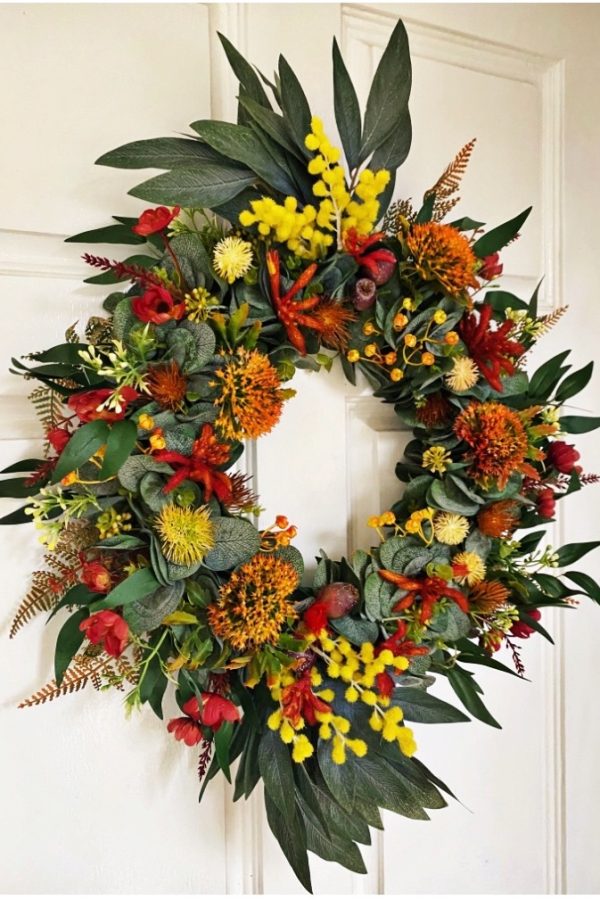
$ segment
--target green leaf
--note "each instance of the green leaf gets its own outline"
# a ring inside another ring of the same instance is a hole
[[[243,164],[272,187],[286,194],[293,193],[294,185],[289,176],[266,151],[261,142],[249,127],[211,120],[200,120],[190,125],[205,142],[220,152],[227,154],[229,158]]]
[[[232,165],[227,166],[214,163],[208,163],[197,169],[182,167],[154,177],[131,189],[128,194],[152,203],[211,208],[230,200],[255,181],[256,177],[252,172],[245,168]]]
[[[495,312],[504,312],[507,308],[519,310],[528,309],[528,304],[511,293],[501,290],[493,290],[487,292],[485,296],[485,302],[490,305]]]
[[[249,98],[264,107],[270,109],[270,103],[258,76],[253,68],[226,37],[218,31],[217,33],[223,47],[230,65],[233,71]]]
[[[552,391],[557,384],[564,373],[570,367],[562,368],[562,364],[570,354],[571,350],[566,350],[557,355],[545,363],[534,373],[530,379],[529,391],[531,398],[536,398],[545,399]]]
[[[365,875],[367,871],[360,851],[354,843],[336,834],[330,835],[310,809],[300,793],[299,798],[306,831],[307,849],[314,853],[324,860],[336,862],[343,866],[350,871]]]
[[[480,504],[472,500],[468,499],[465,493],[457,487],[456,483],[447,478],[443,480],[437,480],[432,483],[427,494],[427,504],[441,510],[468,516],[476,514],[479,510]]]
[[[4,498],[23,499],[28,498],[36,494],[41,486],[45,485],[48,479],[44,478],[32,482],[30,478],[13,478],[0,481],[0,497]]]
[[[406,112],[411,86],[412,77],[410,55],[407,34],[402,21],[398,20],[375,73],[367,101],[361,144],[360,160],[362,161],[379,148],[398,126]]]
[[[377,624],[363,619],[358,619],[347,615],[335,619],[331,619],[330,623],[334,630],[346,638],[352,643],[358,646],[363,643],[371,643],[377,640],[379,632],[379,628]]]
[[[114,423],[110,429],[102,466],[99,475],[99,479],[107,479],[114,476],[131,453],[135,446],[137,437],[137,426],[132,420],[122,420]]]
[[[358,166],[359,161],[361,138],[361,115],[357,95],[342,56],[336,39],[334,37],[332,48],[333,63],[334,105],[336,122],[349,169],[353,170]]]
[[[336,800],[344,810],[351,812],[355,804],[356,787],[354,770],[334,763],[331,756],[331,744],[319,738],[317,751],[319,766],[326,784],[328,788]]]
[[[147,455],[139,454],[140,455],[130,456],[120,468],[118,472],[118,479],[123,488],[132,493],[138,492],[140,482],[144,475],[149,472],[153,472],[171,475],[173,471],[168,464],[159,462]]]
[[[81,631],[79,625],[90,615],[87,607],[75,611],[65,622],[59,632],[56,645],[54,663],[56,684],[60,686],[64,675],[73,658],[79,649],[85,638],[85,634]]]
[[[87,349],[87,344],[73,343],[75,344],[67,344],[63,343],[50,348],[42,352],[31,354],[32,358],[40,362],[55,362],[69,364],[77,366],[81,364],[80,351]]]
[[[31,522],[31,517],[23,511],[28,507],[24,506],[0,518],[0,525],[7,525],[22,524]]]
[[[563,567],[571,564],[577,561],[585,555],[600,546],[600,541],[594,541],[592,542],[573,543],[565,545],[558,550],[558,566]]]
[[[69,589],[59,602],[56,605],[48,617],[47,623],[53,618],[60,609],[71,606],[84,606],[88,607],[93,601],[97,599],[98,594],[89,590],[84,584],[77,584]]]
[[[396,593],[395,587],[390,583],[385,581],[376,573],[372,573],[367,578],[364,585],[365,611],[368,617],[374,621],[379,621],[383,618],[390,615],[392,610],[392,599]]]
[[[205,556],[204,563],[208,568],[217,571],[224,571],[235,567],[246,561],[260,550],[260,539],[257,529],[249,522],[240,518],[233,518],[215,517],[212,521],[215,528],[215,534],[216,540],[214,548]]]
[[[161,587],[149,568],[143,568],[135,571],[106,595],[104,599],[95,605],[94,609],[112,609],[121,606],[126,610],[129,605],[148,596]]]
[[[531,212],[532,207],[529,207],[517,216],[497,227],[490,230],[476,241],[472,249],[476,256],[481,259],[500,250],[516,236]]]
[[[1,470],[0,474],[25,473],[30,473],[36,471],[45,460],[40,459],[30,459],[21,460]]]
[[[591,379],[594,363],[590,361],[587,365],[566,377],[556,390],[555,399],[560,405],[581,391]]]
[[[383,168],[388,169],[392,175],[390,183],[386,189],[386,193],[394,183],[395,171],[407,158],[412,142],[412,125],[408,106],[404,113],[399,119],[397,125],[389,136],[374,153],[369,165],[372,169],[377,170]],[[382,198],[386,196],[384,192],[379,198],[383,206]]]
[[[244,96],[240,96],[239,101],[241,105],[249,114],[252,119],[262,130],[267,135],[279,144],[282,148],[290,153],[297,158],[301,156],[298,149],[294,143],[286,126],[285,120],[274,111],[259,104],[248,97]]]
[[[600,604],[600,586],[595,580],[585,573],[574,571],[566,572],[565,577],[569,579],[580,588],[591,599]]]
[[[209,162],[224,162],[223,157],[208,146],[197,140],[167,137],[148,139],[131,142],[104,154],[96,160],[96,164],[124,169],[137,169],[152,168],[168,170],[179,167],[191,167]]]
[[[559,423],[561,431],[571,434],[580,434],[589,432],[600,427],[600,417],[565,416],[559,419]]]
[[[308,891],[312,892],[310,873],[307,851],[306,833],[303,822],[300,817],[295,806],[293,816],[289,818],[282,815],[268,793],[265,793],[265,805],[268,823],[286,858],[303,887]]]
[[[154,712],[159,719],[163,719],[162,702],[168,684],[168,680],[162,668],[159,653],[155,653],[150,660],[144,675],[139,686],[139,696],[142,704],[148,702]],[[153,647],[146,652],[144,659],[147,658],[154,648]],[[156,639],[160,640],[160,634]]]
[[[398,687],[394,693],[394,701],[402,708],[405,720],[425,724],[469,722],[470,718],[450,704],[435,697],[423,690],[416,688],[406,688]]]
[[[124,617],[135,634],[152,631],[158,627],[166,616],[177,609],[183,595],[184,585],[182,580],[172,585],[162,586],[152,593],[138,600],[130,602],[124,609]]]
[[[102,445],[106,444],[109,436],[109,428],[103,420],[97,419],[83,425],[76,430],[61,454],[52,476],[52,481],[56,482],[72,471],[77,469],[90,459],[93,455]]]
[[[215,753],[221,769],[226,777],[227,781],[231,782],[230,763],[230,746],[233,733],[233,722],[229,721],[224,721],[215,733],[214,739]]]
[[[146,242],[146,238],[134,233],[130,226],[121,224],[115,224],[83,232],[65,239],[65,242],[92,243],[131,244],[141,244]]]
[[[147,545],[146,543],[138,537],[130,534],[120,534],[105,538],[94,545],[96,547],[117,550],[123,550],[136,549]]]
[[[295,807],[293,766],[288,746],[281,739],[278,732],[267,729],[261,739],[258,751],[258,763],[260,774],[264,782],[265,790],[282,815],[289,820],[293,819]]]
[[[487,724],[497,728],[502,728],[499,724],[491,715],[482,701],[472,674],[456,665],[445,671],[451,686],[465,707],[474,717]]]
[[[304,141],[311,128],[311,112],[306,96],[297,77],[283,56],[279,56],[279,70],[282,110],[298,146],[306,157],[307,153]]]

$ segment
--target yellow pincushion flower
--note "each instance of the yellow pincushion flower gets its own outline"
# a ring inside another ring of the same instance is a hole
[[[230,284],[245,275],[252,266],[253,258],[252,247],[250,243],[238,237],[229,236],[219,241],[213,250],[213,262],[216,273]]]
[[[434,533],[437,540],[450,546],[458,545],[465,539],[470,529],[470,525],[468,519],[461,515],[453,513],[443,512],[435,516],[434,523]]]
[[[184,507],[168,504],[160,511],[155,520],[155,526],[160,538],[161,546],[165,557],[172,562],[181,565],[190,566],[201,562],[207,552],[215,546],[215,533],[208,509],[204,507],[196,508]]]
[[[448,465],[452,460],[450,453],[442,446],[434,446],[429,448],[423,453],[422,460],[422,466],[432,472],[441,474],[445,472]]]
[[[452,560],[452,565],[455,580],[459,583],[474,586],[484,579],[486,572],[486,567],[484,561],[477,553],[470,551],[463,551],[455,556]]]
[[[474,360],[466,356],[457,356],[453,361],[453,367],[451,371],[445,375],[445,379],[448,386],[452,391],[459,392],[468,390],[474,386],[479,380],[479,371]]]

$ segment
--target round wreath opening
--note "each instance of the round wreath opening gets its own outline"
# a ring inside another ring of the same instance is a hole
[[[393,198],[395,174],[410,150],[410,56],[405,28],[398,21],[376,72],[363,116],[337,44],[333,45],[335,116],[342,147],[335,146],[284,58],[272,83],[255,72],[224,36],[220,40],[240,84],[239,124],[204,120],[192,123],[193,137],[138,140],[101,156],[99,165],[164,171],[129,191],[154,207],[68,240],[136,246],[135,253],[120,261],[86,253],[83,259],[99,272],[86,281],[111,286],[102,315],[92,315],[81,334],[69,327],[64,343],[14,362],[14,372],[39,383],[31,395],[46,432],[44,458],[19,461],[4,471],[0,496],[26,499],[23,507],[0,520],[10,525],[33,520],[48,553],[15,617],[11,637],[38,611],[62,617],[55,652],[55,678],[20,705],[35,706],[85,686],[125,688],[127,709],[148,705],[160,719],[165,691],[173,689],[182,714],[166,723],[166,731],[198,753],[202,788],[237,761],[234,799],[248,797],[262,778],[268,822],[300,882],[310,890],[309,851],[359,872],[365,871],[357,844],[369,842],[369,826],[381,827],[380,807],[417,819],[445,804],[446,786],[417,759],[412,723],[466,722],[470,715],[496,727],[470,667],[481,665],[511,671],[494,654],[508,646],[518,675],[524,674],[520,643],[535,633],[549,637],[541,621],[544,608],[569,607],[574,593],[600,600],[600,587],[583,571],[558,575],[600,542],[544,546],[544,526],[553,521],[557,501],[597,478],[584,473],[568,436],[597,428],[600,419],[562,414],[560,407],[588,383],[593,365],[568,373],[567,350],[527,375],[524,356],[565,311],[539,315],[537,290],[527,302],[500,288],[501,250],[517,238],[530,209],[491,229],[470,218],[451,216],[475,141],[466,144],[417,206]],[[360,373],[414,435],[395,471],[405,488],[390,509],[372,511],[374,545],[339,561],[321,557],[310,583],[294,541],[297,531],[284,515],[258,528],[259,501],[238,463],[245,443],[274,429],[295,392],[286,386],[296,369],[327,370],[339,363],[352,384]],[[436,698],[428,689],[445,676],[467,712]]]

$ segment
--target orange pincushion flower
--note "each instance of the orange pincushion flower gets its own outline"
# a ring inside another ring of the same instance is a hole
[[[426,280],[433,280],[439,282],[448,294],[459,294],[468,287],[478,287],[474,272],[477,262],[476,258],[467,239],[454,227],[434,222],[413,225],[406,238],[406,243],[414,262],[415,267],[419,275]]]
[[[429,429],[439,427],[448,422],[452,408],[447,400],[442,393],[438,392],[427,396],[425,404],[416,410],[416,418]]]
[[[500,582],[494,580],[488,581],[483,580],[471,588],[469,595],[469,599],[475,608],[475,611],[480,611],[486,613],[491,613],[499,609],[505,605],[510,595],[510,591]]]
[[[491,504],[483,508],[478,514],[477,519],[479,530],[484,534],[490,537],[499,538],[511,534],[515,529],[519,521],[519,516],[518,505],[512,500],[503,500]]]
[[[297,615],[288,599],[298,584],[298,576],[292,564],[273,555],[257,554],[236,570],[222,587],[217,601],[208,608],[208,621],[211,628],[218,637],[228,641],[234,649],[239,651],[255,649],[267,643],[277,642],[278,637],[287,619]]]
[[[498,488],[503,489],[512,473],[517,471],[536,472],[525,461],[529,443],[523,423],[517,413],[501,403],[489,402],[481,403],[473,402],[455,419],[454,428],[456,435],[467,443],[471,449],[472,463],[470,474],[481,486],[488,486],[497,481]]]
[[[167,363],[151,367],[148,371],[147,378],[148,390],[153,399],[163,407],[175,411],[180,410],[187,390],[188,381],[182,373],[177,362],[173,360]]]
[[[348,323],[356,319],[356,315],[349,309],[334,301],[326,301],[313,311],[313,318],[319,322],[319,331],[322,343],[329,347],[339,350],[345,349],[349,340]]]
[[[220,381],[220,395],[214,402],[220,408],[215,424],[223,436],[230,439],[256,438],[271,431],[280,419],[283,403],[290,395],[289,391],[282,390],[277,370],[272,366],[267,356],[255,350],[249,351],[242,348],[228,358],[223,367],[217,370],[215,374]]]

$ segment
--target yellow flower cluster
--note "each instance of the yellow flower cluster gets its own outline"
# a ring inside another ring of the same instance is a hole
[[[349,228],[354,228],[358,234],[367,235],[371,233],[379,217],[380,204],[377,198],[385,189],[390,179],[390,172],[384,169],[374,172],[368,168],[362,171],[352,194],[347,190],[344,170],[339,164],[341,153],[338,147],[333,147],[324,132],[322,121],[317,116],[311,119],[311,131],[304,140],[307,149],[318,152],[308,165],[309,174],[322,176],[314,183],[313,190],[315,196],[322,198],[317,217],[319,227],[336,231],[339,239]]]
[[[390,179],[390,172],[384,169],[374,172],[366,168],[361,172],[354,188],[348,190],[344,169],[339,163],[342,151],[332,145],[324,132],[321,120],[313,116],[310,132],[304,142],[310,151],[318,151],[308,164],[309,175],[320,176],[313,185],[313,193],[319,201],[318,205],[307,204],[299,209],[297,197],[287,196],[281,204],[266,196],[250,202],[250,209],[243,210],[238,219],[244,228],[256,226],[260,237],[285,244],[289,250],[301,258],[313,260],[323,257],[336,238],[340,249],[344,233],[353,227],[360,236],[371,233],[379,217],[380,204],[377,198],[385,189]]]
[[[318,637],[323,652],[319,654],[327,661],[327,674],[346,683],[345,698],[348,703],[361,702],[374,709],[368,723],[374,731],[381,732],[385,741],[397,741],[400,751],[406,755],[412,755],[416,749],[412,731],[400,724],[403,718],[402,710],[396,706],[390,706],[390,696],[375,692],[377,675],[382,675],[388,666],[404,671],[410,663],[406,657],[396,656],[387,648],[376,656],[373,643],[363,643],[357,652],[344,637],[330,637],[324,632]],[[344,763],[346,746],[357,755],[356,750],[336,723],[327,722],[317,713],[317,718],[321,721],[320,736],[324,741],[332,737],[332,757],[335,762]]]
[[[414,511],[404,524],[404,531],[409,534],[417,534],[425,543],[430,544],[433,539],[433,517],[436,511],[432,508],[428,507],[420,510]],[[424,529],[425,525],[427,528],[427,534]]]
[[[467,518],[458,514],[446,512],[442,512],[437,514],[434,521],[434,532],[437,540],[450,546],[458,545],[465,539],[470,529],[470,524]]]
[[[319,230],[316,226],[318,212],[314,205],[308,204],[299,211],[297,198],[288,195],[282,205],[267,196],[250,202],[251,210],[243,210],[239,217],[240,223],[245,227],[256,225],[260,235],[265,238],[271,238],[280,243],[285,243],[289,250],[301,258],[314,259],[322,257],[334,239],[332,235]]]
[[[486,567],[482,558],[476,553],[472,551],[463,551],[455,556],[452,560],[452,564],[455,574],[455,580],[460,584],[466,584],[473,587],[484,579],[486,572]]]
[[[114,507],[110,507],[99,515],[95,523],[99,533],[100,540],[104,540],[109,537],[113,537],[125,532],[131,531],[132,527],[131,522],[131,514],[127,512],[121,513],[117,513]]]
[[[194,287],[191,291],[184,296],[186,316],[191,322],[204,322],[208,320],[215,308],[219,306],[219,300],[214,296],[204,287]]]

